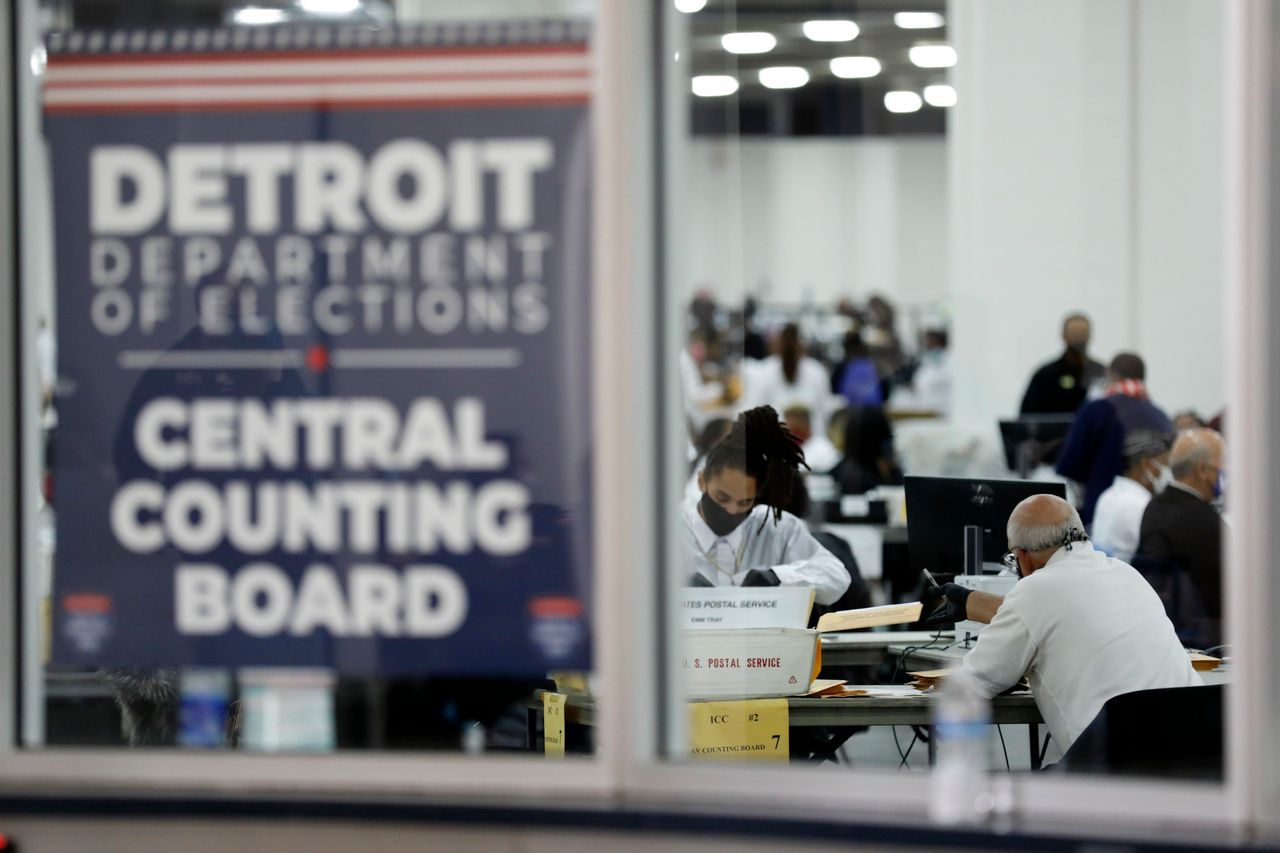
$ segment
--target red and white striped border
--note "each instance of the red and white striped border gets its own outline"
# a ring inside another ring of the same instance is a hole
[[[78,40],[79,50],[51,53],[44,77],[44,109],[47,114],[114,112],[202,111],[342,107],[490,106],[587,103],[591,89],[591,59],[585,42],[482,45],[406,45],[404,37],[393,37],[388,45],[346,47],[340,38],[336,49],[236,50],[241,38],[209,39],[210,50],[186,52],[170,51],[171,41],[142,40],[139,52],[112,52],[94,52],[92,35]]]

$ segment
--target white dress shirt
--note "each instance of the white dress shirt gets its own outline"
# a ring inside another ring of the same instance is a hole
[[[818,360],[803,355],[798,362],[795,383],[788,383],[783,370],[781,358],[775,354],[742,372],[743,393],[740,405],[743,410],[769,404],[782,416],[786,408],[799,405],[809,408],[813,434],[825,435],[829,415],[838,403],[831,392],[829,373]]]
[[[718,537],[706,524],[697,510],[697,500],[686,501],[683,508],[686,550],[691,560],[690,571],[701,575],[716,586],[740,586],[751,569],[772,569],[783,586],[801,585],[814,587],[816,603],[827,605],[834,603],[849,587],[851,579],[843,564],[812,537],[804,521],[785,511],[775,524],[771,508],[762,505],[754,508],[746,520],[727,536]]]
[[[1110,486],[1100,496],[1096,505],[1092,525],[1091,538],[1095,546],[1116,559],[1127,562],[1131,560],[1138,547],[1142,517],[1152,497],[1151,493],[1135,480],[1123,475],[1118,475]]]
[[[803,445],[802,449],[805,457],[805,461],[811,472],[822,474],[828,473],[840,463],[842,457],[840,453],[832,442],[824,434],[814,433]]]
[[[1092,721],[1107,700],[1118,695],[1141,690],[1202,684],[1150,584],[1132,567],[1081,542],[1055,553],[1044,567],[1017,582],[962,663],[989,699],[1014,684],[1026,673],[1038,707],[1052,735],[1055,756],[1066,750]]]
[[[712,416],[707,409],[708,405],[712,404],[723,396],[723,385],[718,382],[708,382],[703,379],[697,363],[687,349],[681,348],[678,359],[685,413],[687,417],[696,429],[701,429]]]

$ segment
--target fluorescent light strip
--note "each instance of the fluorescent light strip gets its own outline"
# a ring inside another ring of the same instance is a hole
[[[864,56],[836,57],[830,61],[830,70],[835,76],[845,79],[856,79],[873,77],[879,74],[882,69],[880,61],[874,57]]]
[[[923,94],[925,102],[932,106],[942,108],[954,106],[957,100],[956,90],[951,86],[943,84],[925,86]]]
[[[922,100],[919,94],[912,91],[899,90],[887,92],[884,96],[884,104],[887,110],[894,113],[911,113],[919,111],[922,106]]]
[[[837,20],[813,20],[805,22],[802,27],[805,37],[812,41],[819,42],[842,42],[851,41],[859,35],[860,29],[855,22],[845,19]]]
[[[894,14],[894,24],[901,29],[931,29],[940,28],[945,25],[945,19],[942,14],[935,12],[899,12]]]
[[[942,68],[955,66],[957,60],[956,51],[951,46],[943,44],[935,44],[933,45],[917,45],[910,48],[908,54],[911,62],[915,65],[922,68]]]
[[[361,0],[298,0],[299,7],[304,11],[310,14],[326,16],[340,16],[352,14],[361,8]]]
[[[724,35],[721,39],[721,44],[726,51],[736,54],[757,54],[770,52],[776,45],[778,40],[772,34],[765,32],[737,32]]]
[[[284,12],[280,9],[249,6],[238,9],[233,12],[233,21],[238,24],[251,26],[276,24],[284,21],[286,17]]]
[[[730,95],[737,91],[739,87],[738,81],[734,77],[726,75],[704,75],[692,77],[691,90],[694,95],[700,97],[721,97]]]
[[[774,66],[761,69],[758,74],[758,78],[761,84],[770,89],[792,89],[801,87],[809,81],[809,73],[803,68],[796,66]]]

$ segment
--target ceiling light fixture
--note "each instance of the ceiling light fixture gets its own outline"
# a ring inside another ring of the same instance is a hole
[[[700,97],[721,97],[733,94],[739,87],[738,81],[734,77],[726,75],[702,75],[693,77],[691,83],[691,90],[694,95]]]
[[[836,57],[830,61],[830,69],[835,76],[845,79],[854,79],[874,77],[880,73],[882,68],[880,61],[874,57],[864,56]]]
[[[322,16],[342,16],[349,15],[360,9],[362,0],[298,0],[298,7],[310,14]]]
[[[899,12],[894,14],[894,24],[901,29],[931,29],[940,28],[945,25],[945,19],[942,14],[935,12]]]
[[[674,0],[674,4],[677,11],[688,14],[699,12],[706,6],[707,0]]]
[[[950,107],[956,104],[957,98],[955,89],[951,85],[939,84],[926,86],[923,92],[925,102],[934,107]]]
[[[802,87],[809,81],[809,73],[803,68],[796,66],[774,66],[761,69],[758,73],[758,78],[761,84],[770,89],[790,89]]]
[[[812,41],[819,42],[844,42],[851,41],[859,35],[860,30],[857,24],[850,20],[839,19],[841,20],[815,20],[807,21],[801,26],[805,37]]]
[[[721,44],[726,51],[736,54],[757,54],[770,52],[776,45],[778,40],[771,34],[766,32],[736,32],[724,35],[721,39]]]
[[[917,45],[910,48],[908,54],[911,62],[915,65],[922,68],[943,68],[955,66],[957,59],[956,51],[951,46],[943,44],[933,44],[931,45]]]
[[[251,6],[247,6],[236,10],[232,14],[232,19],[236,24],[253,26],[274,24],[284,22],[286,18],[284,11],[280,9]]]
[[[922,106],[922,99],[918,93],[911,91],[899,90],[887,92],[884,96],[884,104],[887,110],[894,113],[911,113],[919,111]]]

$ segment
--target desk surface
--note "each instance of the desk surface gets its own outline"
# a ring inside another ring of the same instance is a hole
[[[904,662],[904,666],[910,668],[921,665],[951,664],[957,666],[969,650],[960,646],[946,648],[914,649]],[[1230,683],[1230,665],[1223,665],[1214,670],[1199,673],[1205,685],[1214,685]],[[901,655],[911,646],[910,642],[891,644],[887,650],[889,655]],[[826,659],[824,645],[824,664]]]
[[[864,631],[859,632],[837,633],[820,635],[824,653],[829,649],[847,646],[860,647],[873,647],[882,646],[887,648],[894,645],[907,645],[927,643],[940,635],[935,631]],[[942,631],[938,643],[945,644],[951,642],[954,636],[954,631]]]
[[[879,664],[891,658],[893,648],[923,645],[933,641],[937,631],[862,631],[848,633],[821,635],[822,662],[824,667],[865,664]],[[943,645],[951,643],[955,633],[945,630],[937,642]]]
[[[933,705],[938,694],[917,692],[891,697],[829,697],[821,698],[795,697],[788,699],[790,726],[904,725],[926,725],[932,722]],[[1016,694],[998,696],[992,702],[992,724],[1037,724],[1044,721],[1029,691]]]
[[[822,698],[794,697],[788,698],[789,724],[794,727],[873,725],[926,725],[930,723],[936,694],[915,692],[887,697],[875,696]],[[1030,693],[1023,693],[999,696],[992,703],[992,724],[1035,724],[1043,721]],[[595,698],[582,695],[569,695],[566,718],[569,722],[585,725],[595,725],[598,703]],[[875,685],[864,688],[873,690],[883,686]],[[540,709],[542,703],[537,698],[536,707]]]

